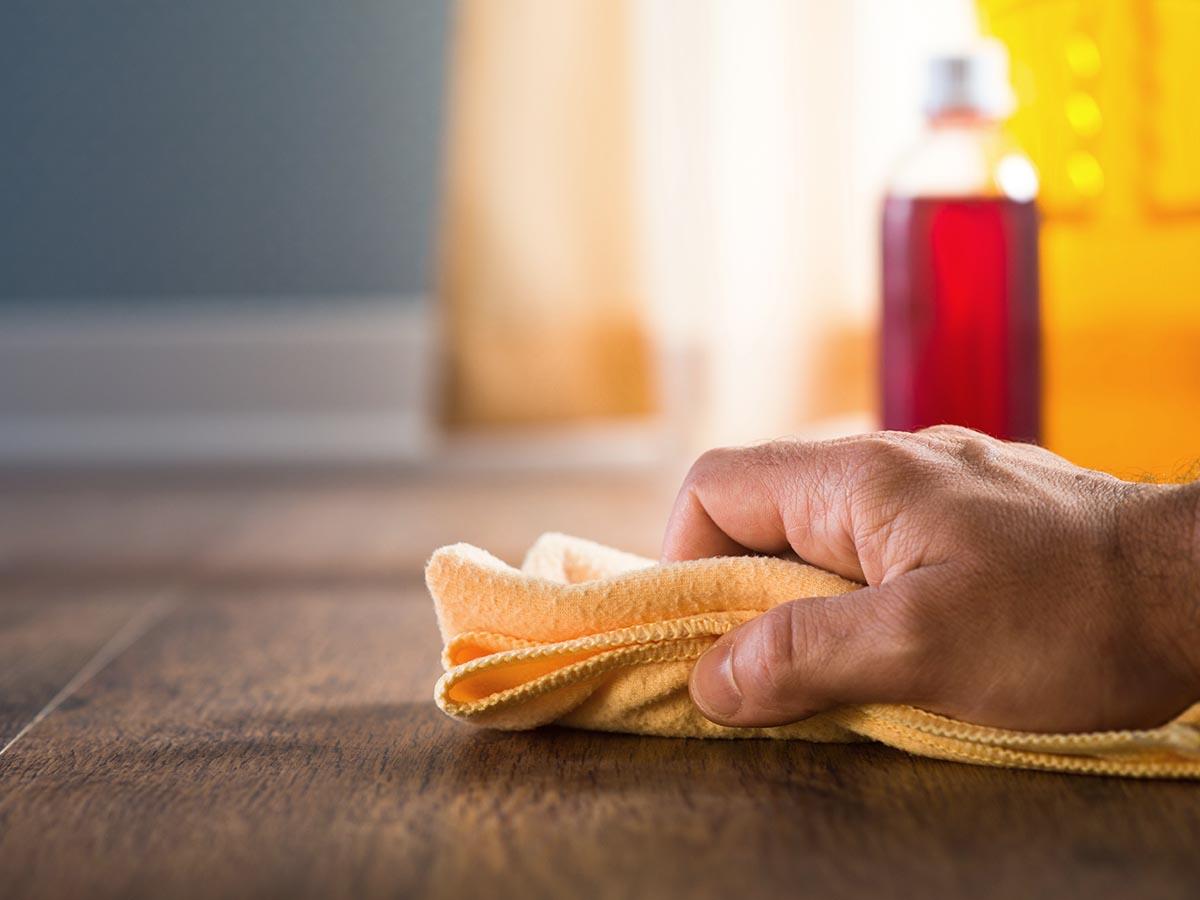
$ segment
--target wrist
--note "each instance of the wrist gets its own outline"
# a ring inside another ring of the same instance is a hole
[[[1191,686],[1196,699],[1200,701],[1200,482],[1178,485],[1133,485],[1118,518],[1117,548],[1135,597],[1145,604],[1144,617],[1153,623],[1158,639],[1155,643],[1166,653],[1165,662],[1178,669]]]

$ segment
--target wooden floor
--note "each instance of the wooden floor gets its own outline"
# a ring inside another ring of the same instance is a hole
[[[1200,786],[992,770],[916,759],[881,747],[816,746],[797,743],[678,741],[552,730],[517,735],[477,731],[444,719],[430,701],[440,645],[419,570],[433,547],[460,539],[479,543],[514,561],[540,530],[564,529],[652,555],[673,492],[666,480],[621,476],[423,478],[378,472],[361,474],[0,476],[0,856],[0,898],[377,897],[752,897],[1200,897]]]

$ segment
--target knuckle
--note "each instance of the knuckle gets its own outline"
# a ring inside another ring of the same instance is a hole
[[[895,432],[882,432],[865,437],[858,445],[859,460],[873,469],[889,469],[910,467],[921,458],[921,453],[912,435]]]
[[[943,443],[943,448],[953,459],[968,466],[975,467],[989,464],[996,459],[1001,444],[993,438],[981,432],[959,425],[938,425],[923,430],[918,434],[936,439]]]
[[[927,639],[929,632],[927,615],[920,605],[903,591],[899,591],[881,619],[880,627],[887,642],[895,648],[906,651],[917,649]]]
[[[982,468],[992,465],[997,461],[998,453],[998,446],[993,440],[981,435],[976,435],[969,438],[964,438],[957,447],[957,455],[962,462],[972,468]]]
[[[909,434],[902,437],[889,433],[885,433],[864,441],[855,464],[860,474],[858,500],[864,507],[888,510],[930,487],[940,476],[939,466]]]
[[[784,441],[772,441],[754,445],[711,448],[700,455],[691,467],[685,479],[685,484],[692,488],[701,488],[726,481],[733,475],[743,475],[753,472],[764,473],[769,470],[783,468],[793,461],[795,448],[793,443]]]
[[[877,644],[884,649],[894,669],[910,673],[917,673],[927,668],[927,661],[935,657],[939,641],[937,616],[931,613],[927,602],[913,591],[897,584],[889,593],[886,605],[881,611],[875,622]]]
[[[742,448],[743,459],[746,463],[768,468],[775,467],[786,467],[795,461],[799,445],[798,441],[786,440],[773,440]]]
[[[685,479],[685,484],[693,486],[705,484],[709,482],[723,471],[728,469],[737,452],[736,448],[718,447],[706,451],[700,455],[692,465]]]
[[[922,429],[916,434],[948,440],[956,440],[982,437],[981,433],[965,426],[953,424],[939,424]]]

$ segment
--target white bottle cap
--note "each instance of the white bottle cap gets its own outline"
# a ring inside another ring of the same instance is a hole
[[[1002,118],[1012,113],[1015,103],[1008,75],[1008,58],[1005,48],[997,41],[989,39],[981,41],[966,52],[943,54],[931,58],[928,65],[925,96],[923,106],[926,115],[933,116],[959,112]]]

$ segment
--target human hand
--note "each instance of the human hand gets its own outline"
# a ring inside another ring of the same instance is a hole
[[[785,724],[841,704],[902,702],[969,722],[1033,731],[1081,731],[1149,727],[1164,723],[1200,699],[1200,485],[1134,484],[1078,467],[1040,447],[1000,442],[967,429],[942,425],[916,434],[882,433],[818,443],[787,441],[712,451],[699,458],[682,486],[665,533],[663,561],[752,553],[790,555],[868,585],[846,595],[784,603],[724,636],[697,662],[690,681],[693,700],[708,719],[733,727]]]

